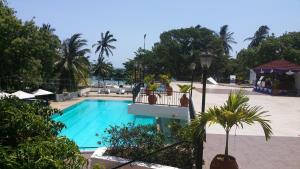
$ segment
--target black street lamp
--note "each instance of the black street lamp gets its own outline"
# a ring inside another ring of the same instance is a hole
[[[145,87],[144,84],[144,80],[146,72],[147,74],[148,66],[146,64],[143,69],[143,76],[142,83],[143,87]]]
[[[191,99],[192,97],[193,84],[194,80],[194,71],[196,67],[196,65],[193,61],[193,63],[191,63],[190,68],[192,71],[192,75],[191,84],[190,97]]]
[[[136,71],[138,70],[136,70],[138,66],[138,65],[135,61],[134,66],[134,87],[136,84],[137,78]]]
[[[141,64],[138,65],[139,69],[139,83],[142,83],[142,73],[143,65]]]
[[[203,80],[202,95],[202,106],[201,113],[204,113],[205,109],[205,105],[206,87],[207,76],[208,68],[210,67],[213,57],[213,55],[212,54],[208,52],[203,52],[205,53],[201,53],[200,60],[201,66],[203,71],[202,82]],[[197,146],[196,150],[197,154],[196,161],[196,168],[198,169],[202,169],[203,155],[203,139],[199,138],[197,138],[197,142],[196,146]],[[206,135],[203,136],[206,137]]]

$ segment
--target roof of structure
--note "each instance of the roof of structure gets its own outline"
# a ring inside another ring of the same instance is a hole
[[[258,66],[253,69],[256,71],[276,71],[283,71],[281,72],[288,71],[292,71],[296,72],[300,71],[300,65],[298,65],[294,63],[284,60],[276,60],[269,62]]]

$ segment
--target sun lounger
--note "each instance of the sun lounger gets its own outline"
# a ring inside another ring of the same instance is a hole
[[[117,91],[117,94],[125,94],[125,89],[121,88]]]
[[[98,94],[110,94],[111,91],[109,90],[111,89],[105,88],[101,89],[99,89],[98,92]]]

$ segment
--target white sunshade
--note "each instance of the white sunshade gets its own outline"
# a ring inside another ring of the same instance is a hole
[[[34,96],[38,96],[47,95],[54,94],[52,92],[41,89],[39,89],[37,90],[32,93]]]
[[[11,95],[11,94],[3,92],[0,92],[0,98],[3,97],[7,97]]]
[[[35,95],[21,91],[18,91],[11,94],[12,95],[13,95],[19,98],[20,99],[25,99],[34,98],[35,96]]]

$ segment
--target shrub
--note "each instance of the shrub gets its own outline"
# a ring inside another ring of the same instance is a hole
[[[193,164],[193,159],[192,154],[193,148],[192,144],[188,143],[181,144],[172,148],[154,154],[143,159],[142,157],[150,153],[154,152],[163,148],[169,145],[166,140],[165,136],[162,132],[158,131],[155,125],[135,126],[131,123],[121,126],[112,126],[108,129],[106,129],[107,136],[103,138],[108,148],[104,155],[109,155],[121,157],[129,159],[134,159],[151,163],[155,163],[177,167],[182,168],[190,168]],[[178,136],[177,140],[173,141],[176,142],[183,140],[179,137],[180,134],[177,135],[175,134],[172,136]],[[181,130],[176,126],[177,128],[171,131],[173,132]]]
[[[77,169],[81,168],[87,161],[81,156],[77,145],[72,141],[64,137],[58,137],[58,134],[64,126],[62,123],[53,121],[50,116],[55,113],[60,113],[59,111],[48,106],[43,105],[41,102],[28,103],[22,100],[20,100],[14,97],[0,99],[0,128],[1,126],[0,135],[0,168],[10,169],[17,168],[21,169],[29,168],[33,169],[48,168],[58,168]]]

